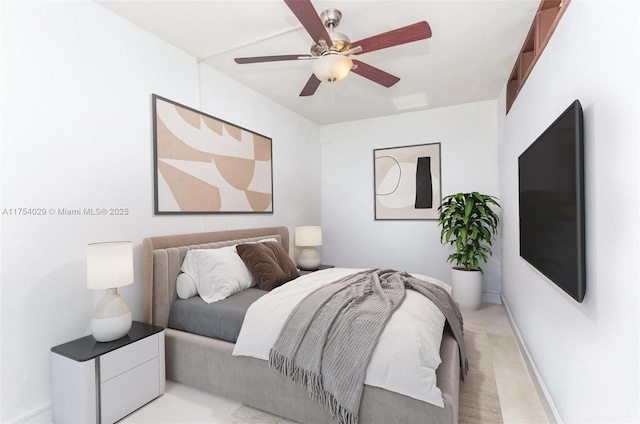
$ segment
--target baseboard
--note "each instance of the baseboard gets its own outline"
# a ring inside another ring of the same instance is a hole
[[[48,424],[52,423],[52,413],[51,406],[47,406],[43,408],[38,410],[37,410],[14,421],[13,420],[13,424]]]
[[[501,294],[499,293],[483,292],[482,295],[482,302],[501,304],[502,302]]]
[[[542,378],[535,365],[512,315],[509,306],[504,297],[500,297],[507,313],[508,319],[515,335],[515,338],[519,348],[524,354],[524,361],[529,372],[529,374],[535,376],[533,383],[537,391],[543,407],[547,416],[553,423],[562,424],[562,421],[558,411]]]

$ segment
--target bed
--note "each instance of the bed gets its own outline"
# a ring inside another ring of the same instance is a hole
[[[153,237],[143,240],[143,291],[144,321],[165,328],[166,348],[166,374],[169,379],[198,388],[301,423],[331,423],[331,415],[317,402],[310,399],[306,389],[293,383],[270,368],[266,361],[246,356],[233,356],[234,343],[168,327],[172,304],[177,299],[176,284],[182,262],[189,249],[209,249],[256,241],[266,238],[275,238],[288,253],[289,247],[289,233],[286,227],[261,228]],[[445,330],[440,348],[441,363],[436,370],[437,386],[442,393],[443,407],[438,406],[374,386],[365,385],[360,406],[359,420],[362,424],[379,423],[457,423],[460,379],[460,358],[457,344],[451,334]]]

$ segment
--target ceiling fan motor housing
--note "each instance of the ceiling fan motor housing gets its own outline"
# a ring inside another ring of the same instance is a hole
[[[324,24],[324,26],[331,30],[338,26],[340,22],[342,17],[342,13],[337,9],[333,8],[330,8],[323,11],[320,15],[321,20]]]
[[[320,15],[320,17],[325,27],[329,29],[328,33],[333,43],[333,45],[329,48],[320,44],[313,44],[311,47],[311,55],[318,56],[328,53],[330,51],[341,52],[347,49],[351,41],[346,35],[333,30],[339,25],[343,14],[337,9],[331,8],[323,11]]]

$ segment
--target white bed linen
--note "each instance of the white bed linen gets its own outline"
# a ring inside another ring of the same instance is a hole
[[[441,391],[436,385],[436,370],[441,361],[439,354],[445,317],[436,305],[424,296],[412,290],[406,290],[406,297],[402,304],[391,317],[381,335],[377,346],[374,350],[366,375],[365,384],[395,392],[442,407],[444,406]],[[320,287],[362,270],[357,269],[333,268],[307,274],[275,289],[252,304],[248,310],[233,352],[233,356],[248,356],[264,360],[268,360],[270,350],[275,343],[286,320],[297,304],[313,290]],[[416,277],[443,287],[450,293],[450,286],[434,278],[416,274],[411,274]]]

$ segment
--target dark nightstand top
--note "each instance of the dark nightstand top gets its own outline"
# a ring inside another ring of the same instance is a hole
[[[97,342],[92,335],[86,336],[51,348],[52,352],[66,357],[75,361],[82,362],[92,359],[162,331],[164,328],[146,323],[133,321],[132,326],[127,335],[117,340],[110,342]]]
[[[300,269],[299,271],[300,275],[303,275],[311,273],[317,271],[321,270],[326,269],[334,268],[335,266],[336,265],[332,265],[320,264],[317,269],[313,270],[304,270]]]

